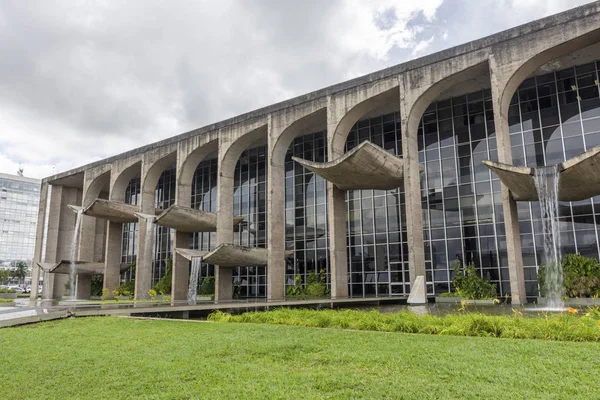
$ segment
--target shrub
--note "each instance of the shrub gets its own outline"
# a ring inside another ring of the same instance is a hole
[[[11,288],[0,288],[0,293],[16,293],[16,290]]]
[[[321,270],[319,273],[313,272],[309,273],[306,279],[306,285],[302,285],[302,280],[300,275],[296,275],[294,284],[293,286],[289,286],[286,293],[288,297],[302,297],[300,298],[310,297],[310,298],[327,296],[328,292],[329,292],[326,283],[326,278],[325,271]]]
[[[159,294],[164,295],[171,294],[172,286],[172,258],[165,259],[166,266],[165,275],[154,285],[153,289]]]
[[[157,292],[153,289],[150,289],[148,292],[148,294],[153,301],[155,300],[157,296]]]
[[[600,264],[596,259],[583,256],[579,254],[567,254],[562,257],[561,264],[563,271],[563,283],[564,295],[571,298],[580,297],[589,297],[600,296]],[[546,283],[545,278],[547,265],[540,265],[538,269],[538,280],[542,297],[546,292]]]
[[[470,264],[463,268],[461,268],[461,264],[458,259],[454,268],[456,272],[452,282],[457,292],[461,298],[469,300],[474,300],[495,299],[497,291],[496,286],[480,276],[477,272],[475,266]]]
[[[116,289],[113,292],[114,297],[117,298],[120,296],[126,296],[130,298],[134,298],[135,288],[135,281],[133,280],[127,280],[124,282]]]
[[[198,292],[199,295],[208,296],[213,296],[215,292],[215,280],[213,276],[208,276],[203,279]]]
[[[101,296],[103,292],[102,293],[103,287],[103,275],[93,275],[91,278],[91,296]]]

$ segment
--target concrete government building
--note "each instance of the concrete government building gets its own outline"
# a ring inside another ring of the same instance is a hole
[[[428,296],[449,291],[456,259],[472,264],[496,285],[500,296],[510,295],[515,304],[539,295],[536,274],[543,250],[540,209],[532,186],[532,167],[563,163],[559,226],[563,251],[600,257],[600,156],[600,104],[598,72],[600,68],[600,2],[595,2],[484,38],[344,82],[43,179],[36,236],[34,281],[43,273],[46,299],[63,297],[69,261],[76,261],[77,297],[89,296],[91,274],[104,274],[104,287],[111,291],[119,285],[129,264],[135,260],[135,298],[147,298],[149,289],[166,273],[168,261],[172,257],[172,301],[186,300],[191,258],[202,257],[200,277],[215,276],[217,302],[231,299],[235,290],[240,297],[281,300],[298,275],[303,283],[311,272],[324,271],[332,298],[411,296],[409,302],[420,303]],[[78,218],[78,245],[73,253],[71,247]]]

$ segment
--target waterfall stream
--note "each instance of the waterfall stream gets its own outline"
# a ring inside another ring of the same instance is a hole
[[[70,258],[69,288],[70,296],[74,299],[76,299],[76,265],[77,253],[79,241],[79,233],[81,222],[82,217],[83,209],[79,209],[77,213],[75,225],[72,238]]]
[[[551,309],[560,309],[564,308],[564,303],[562,299],[563,291],[563,276],[560,251],[561,250],[560,239],[558,204],[558,185],[559,181],[558,166],[535,168],[534,180],[537,191],[541,211],[544,246],[545,282],[545,295],[547,303],[547,307]]]
[[[187,300],[189,304],[196,304],[199,273],[202,262],[202,257],[192,257],[191,268],[189,283]]]

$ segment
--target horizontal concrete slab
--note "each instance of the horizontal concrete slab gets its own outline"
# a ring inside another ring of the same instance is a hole
[[[192,261],[192,258],[201,257],[203,257],[209,252],[203,251],[189,249],[177,248],[174,251],[178,254],[179,254],[185,258],[190,261]]]
[[[297,157],[291,157],[294,161],[332,183],[341,190],[371,189],[388,190],[400,187],[403,180],[404,160],[392,154],[369,141],[365,141],[336,160],[322,163],[305,160]]]
[[[217,214],[210,212],[177,205],[172,205],[157,216],[155,222],[159,225],[175,229],[182,232],[216,232],[217,218]],[[244,218],[240,216],[234,216],[234,226],[239,224]]]
[[[100,199],[96,199],[88,206],[84,208],[83,214],[89,216],[106,219],[112,222],[122,223],[137,222],[139,218],[134,214],[139,211],[139,206],[128,204],[121,202],[112,200]]]
[[[80,275],[100,275],[104,274],[105,263],[80,261],[75,261],[75,274]],[[37,263],[42,270],[57,274],[71,274],[71,261],[67,260],[63,260],[57,263]],[[120,271],[123,272],[132,267],[128,264],[120,264]]]
[[[268,252],[266,248],[256,248],[246,247],[230,244],[221,244],[212,251],[208,253],[203,257],[203,261],[209,264],[217,265],[221,267],[233,267],[256,266],[267,266]]]
[[[558,165],[559,177],[559,184],[558,197],[560,201],[578,201],[587,199],[600,194],[600,145],[590,150],[566,161]],[[511,192],[514,199],[518,201],[538,201],[538,196],[534,180],[535,168],[515,166],[486,160],[482,162],[495,173]]]

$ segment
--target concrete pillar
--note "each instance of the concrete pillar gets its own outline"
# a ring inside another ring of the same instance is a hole
[[[189,284],[189,261],[184,257],[177,253],[173,253],[172,276],[172,301],[182,301],[187,299],[187,296]],[[190,233],[176,231],[175,233],[174,248],[182,248],[187,249],[190,245]]]
[[[91,295],[91,275],[81,275],[81,274],[77,276],[76,289],[76,299],[89,299]]]
[[[106,236],[106,242],[104,259],[105,263],[104,270],[103,288],[107,293],[107,298],[113,298],[112,292],[120,285],[120,269],[121,257],[122,235],[122,224],[114,222],[107,221]]]
[[[409,256],[409,272],[412,294],[417,277],[426,275],[425,264],[421,196],[420,178],[421,172],[418,157],[418,126],[420,115],[416,121],[410,119],[410,113],[413,106],[412,102],[406,95],[410,89],[404,80],[400,77],[400,108],[401,114],[402,156],[405,161],[404,174],[405,208],[406,215],[407,241]],[[426,287],[418,289],[420,293],[427,293]],[[419,299],[416,303],[422,303],[426,299]],[[422,285],[426,284],[424,278]]]
[[[234,182],[233,178],[233,174],[235,167],[235,163],[231,166],[232,160],[226,161],[227,165],[223,165],[221,156],[219,156],[217,199],[217,245],[230,243],[229,244],[233,243],[233,203],[232,199]],[[226,300],[232,299],[232,273],[231,269],[215,266],[215,301]]]
[[[330,255],[329,259],[330,267],[331,298],[343,298],[348,297],[348,265],[346,244],[347,239],[345,192],[336,188],[332,183],[328,182],[328,223]],[[344,155],[345,140],[338,145],[334,145],[334,136],[339,122],[336,110],[336,104],[330,100],[328,105],[327,122],[328,161],[337,159]]]
[[[275,147],[282,130],[272,130],[272,124],[269,124],[268,155],[269,153],[267,172],[267,228],[268,232],[267,239],[268,258],[267,275],[267,300],[283,300],[285,296],[285,196],[285,166],[284,161],[287,148],[276,149]]]
[[[511,297],[511,303],[516,304],[526,304],[526,295],[520,234],[517,205],[508,188],[502,183],[501,191],[506,237]],[[502,103],[503,94],[506,89],[505,85],[506,79],[501,72],[494,56],[490,54],[490,62],[489,60],[493,111],[499,162],[512,165],[512,155],[510,143],[508,119],[508,106]]]
[[[348,297],[348,267],[346,239],[347,234],[345,192],[335,187],[332,183],[328,182],[328,217],[329,235],[330,257],[331,295],[332,299]]]
[[[155,238],[155,228],[153,223],[147,219],[143,218],[138,219],[139,232],[138,249],[136,263],[135,286],[135,300],[148,299],[149,297],[149,291],[152,285],[152,270],[153,254]]]
[[[36,238],[32,270],[32,280],[30,296],[30,301],[35,302],[38,295],[38,288],[41,272],[37,262],[44,262],[42,252],[45,232],[46,212],[48,197],[48,182],[43,182],[40,189],[40,200],[38,210],[38,214],[36,230]]]

